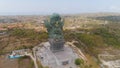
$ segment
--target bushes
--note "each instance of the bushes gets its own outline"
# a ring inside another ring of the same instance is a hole
[[[13,36],[26,37],[35,37],[36,33],[33,29],[25,29],[15,28],[11,30],[11,35]]]
[[[106,44],[111,45],[114,47],[118,46],[117,47],[120,45],[120,39],[119,41],[120,37],[119,35],[118,37],[119,33],[118,35],[114,32],[118,32],[116,31],[111,30],[113,29],[105,28],[100,28],[95,30],[92,32],[96,35],[97,35],[101,36]]]
[[[84,63],[85,62],[81,59],[77,58],[76,60],[75,58],[75,63],[76,65],[80,65]]]
[[[77,38],[87,45],[88,45],[88,47],[96,46],[100,46],[104,44],[103,40],[100,36],[96,35],[88,34],[82,34],[78,33],[76,36]]]
[[[48,34],[45,32],[36,32],[32,29],[25,29],[15,28],[10,31],[10,35],[13,36],[20,38],[29,38],[30,40],[34,40],[43,41],[47,39],[48,38]]]

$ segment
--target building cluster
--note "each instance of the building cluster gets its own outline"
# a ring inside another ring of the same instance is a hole
[[[45,29],[43,23],[45,22],[43,22],[46,17],[44,16],[1,16],[0,19],[0,31],[11,29],[15,28],[19,28],[30,29],[34,29],[36,31],[43,31],[41,30],[45,31]],[[8,20],[9,20],[9,21],[8,22]]]

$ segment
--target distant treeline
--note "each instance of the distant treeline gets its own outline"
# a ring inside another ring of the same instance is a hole
[[[102,20],[106,21],[105,20],[113,22],[120,22],[120,16],[103,16],[101,17],[92,17],[92,19]],[[90,16],[90,18],[91,18],[91,17]]]
[[[7,18],[5,19],[0,19],[0,23],[10,23],[21,22],[20,20]]]

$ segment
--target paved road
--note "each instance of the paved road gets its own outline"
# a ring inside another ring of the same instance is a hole
[[[74,52],[78,53],[79,57],[80,57],[85,61],[87,61],[87,59],[80,49],[79,49],[73,44],[74,42],[75,41],[71,42],[67,42],[67,44],[71,45],[71,47],[76,51]]]

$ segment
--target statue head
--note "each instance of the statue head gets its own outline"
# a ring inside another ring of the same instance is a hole
[[[60,15],[56,13],[52,13],[54,14],[50,16],[50,21],[53,22],[60,21],[61,19]]]

